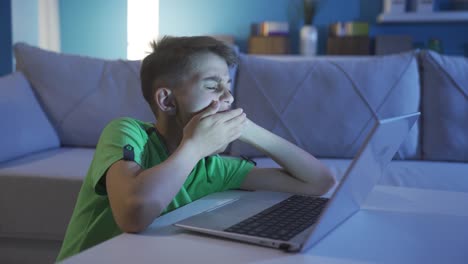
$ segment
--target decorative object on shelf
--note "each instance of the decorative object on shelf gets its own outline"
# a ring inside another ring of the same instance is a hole
[[[468,11],[462,11],[468,9],[468,0],[383,0],[383,11],[377,18],[377,23],[436,23],[459,22],[468,22]]]
[[[329,37],[327,43],[327,55],[372,55],[371,44],[371,39],[367,36],[344,36],[342,37]]]
[[[264,21],[264,22],[253,24],[251,26],[251,35],[248,41],[248,53],[253,54],[271,54],[276,55],[289,53],[289,23],[280,21]]]
[[[289,24],[288,22],[276,21],[264,21],[264,22],[252,24],[251,31],[251,35],[254,36],[285,36],[289,35]]]
[[[442,45],[440,40],[435,38],[430,38],[428,42],[428,49],[432,50],[441,54],[443,53],[443,50]]]
[[[407,2],[406,0],[384,0],[383,11],[386,14],[401,14],[406,12],[406,8]]]
[[[436,2],[437,12],[438,10],[449,11],[457,11],[468,10],[468,0],[437,0]]]
[[[375,55],[386,55],[399,53],[409,51],[413,49],[413,38],[409,35],[376,35],[375,38]]]
[[[366,22],[336,22],[338,23],[334,23],[329,26],[329,35],[332,36],[340,37],[345,36],[367,36],[369,33],[369,24]]]
[[[413,12],[422,13],[432,13],[434,10],[434,0],[409,0],[409,11]]]
[[[372,53],[371,46],[371,40],[368,35],[369,35],[369,24],[365,22],[345,22],[343,23],[340,22],[329,25],[329,36],[327,40],[327,55],[368,55]]]
[[[453,2],[453,9],[456,10],[468,10],[468,0],[454,0],[450,1]]]
[[[317,54],[318,32],[316,26],[312,25],[313,19],[315,15],[317,7],[319,0],[303,0],[304,8],[304,24],[300,30],[300,53],[305,56],[314,56]]]

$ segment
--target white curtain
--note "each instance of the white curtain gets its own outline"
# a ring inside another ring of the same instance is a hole
[[[41,48],[53,51],[60,52],[60,35],[59,0],[38,0],[38,4],[39,14],[38,16],[39,20],[39,45]]]

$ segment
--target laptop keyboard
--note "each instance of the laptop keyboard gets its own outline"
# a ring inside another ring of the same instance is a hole
[[[293,195],[287,199],[273,206],[268,208],[263,211],[224,230],[224,231],[229,232],[253,236],[263,237],[278,240],[288,241],[296,235],[315,223],[329,199],[318,197],[313,197],[297,195]]]

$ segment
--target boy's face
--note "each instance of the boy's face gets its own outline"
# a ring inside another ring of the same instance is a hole
[[[229,110],[234,99],[230,92],[231,80],[229,74],[229,70],[226,61],[214,53],[205,53],[196,55],[193,59],[193,69],[191,75],[187,79],[182,86],[174,90],[176,109],[176,117],[179,124],[183,127],[189,122],[192,117],[207,108],[213,100],[220,103],[219,112]]]

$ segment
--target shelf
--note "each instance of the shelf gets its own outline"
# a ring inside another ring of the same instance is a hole
[[[445,11],[443,12],[421,13],[410,12],[401,14],[380,14],[377,19],[377,23],[435,23],[458,22],[468,22],[468,11]]]

